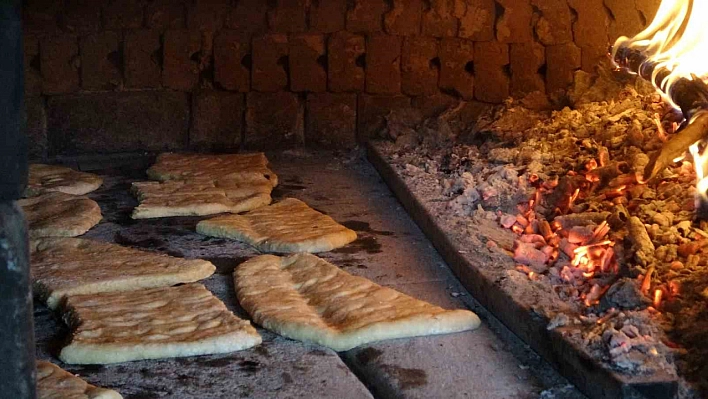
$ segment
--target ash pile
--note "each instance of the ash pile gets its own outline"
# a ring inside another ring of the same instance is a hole
[[[470,248],[470,251],[495,251],[513,259],[507,274],[517,280],[524,279],[531,289],[555,292],[557,302],[533,304],[549,320],[548,328],[581,340],[592,355],[616,371],[635,375],[656,372],[678,373],[682,380],[681,397],[696,397],[708,392],[708,245],[708,223],[696,219],[696,169],[690,156],[676,160],[647,183],[641,176],[653,156],[675,135],[684,117],[663,101],[655,89],[645,81],[601,67],[595,77],[577,71],[574,87],[565,95],[551,100],[538,93],[485,110],[474,124],[461,122],[460,115],[472,105],[464,102],[424,121],[414,109],[389,113],[380,149],[411,190],[431,203],[438,203],[446,223],[459,227],[461,232],[482,220],[495,224],[503,232],[487,233],[486,248]]]

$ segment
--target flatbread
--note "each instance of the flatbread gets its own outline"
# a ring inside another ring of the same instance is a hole
[[[159,181],[178,180],[187,180],[197,178],[209,178],[213,180],[223,179],[245,183],[259,183],[268,182],[274,187],[278,182],[277,175],[267,167],[268,161],[264,153],[234,154],[223,154],[219,155],[162,153],[158,156],[155,164],[147,170],[147,174],[150,179]]]
[[[270,204],[272,187],[269,182],[257,183],[243,183],[224,180],[220,183],[209,179],[196,179],[187,181],[177,180],[162,182],[139,182],[133,183],[132,188],[134,193],[140,202],[139,206],[135,208],[132,214],[132,219],[138,219],[177,216],[198,216],[209,215],[227,212],[236,213],[247,211]]]
[[[458,332],[477,328],[480,324],[479,318],[472,312],[465,310],[447,310],[411,297],[389,288],[380,286],[364,278],[351,275],[315,255],[302,253],[284,257],[264,255],[253,258],[241,264],[234,272],[235,291],[240,304],[252,317],[254,322],[281,335],[294,339],[323,345],[338,351],[345,351],[360,345],[380,340]]]
[[[31,164],[29,167],[28,185],[25,191],[25,197],[32,197],[43,193],[57,191],[69,194],[78,195],[84,195],[99,188],[103,181],[99,176],[89,173],[77,171],[63,166],[40,164]]]
[[[67,295],[88,294],[116,291],[125,291],[198,281],[212,275],[216,269],[214,265],[207,261],[198,259],[190,260],[143,251],[114,244],[79,238],[49,238],[31,242],[31,270],[34,291],[45,301],[50,308],[56,308]]]
[[[303,202],[293,198],[288,198],[275,204],[257,209],[242,215],[225,215],[202,221],[198,223],[196,229],[198,233],[216,237],[230,238],[245,242],[264,252],[282,253],[305,252],[310,252],[314,253],[328,251],[343,246],[357,239],[356,232],[336,222],[332,218],[313,209]]]
[[[35,197],[19,200],[18,204],[22,207],[29,225],[29,237],[33,239],[43,237],[73,237],[81,235],[100,222],[102,218],[101,209],[96,202],[84,196],[79,196],[57,192],[48,192]]]
[[[61,350],[60,359],[69,364],[104,364],[138,360],[232,352],[252,347],[261,343],[261,337],[248,321],[240,319],[227,309],[225,305],[201,284],[193,283],[174,287],[163,287],[136,291],[70,296],[67,301],[64,318],[73,331],[70,344]]]
[[[37,399],[122,399],[123,397],[117,392],[113,390],[97,387],[88,383],[82,379],[64,370],[55,364],[45,361],[37,361]]]

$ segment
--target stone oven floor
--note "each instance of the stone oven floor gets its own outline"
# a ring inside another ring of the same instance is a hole
[[[432,245],[405,211],[371,165],[359,154],[344,156],[303,151],[268,154],[273,170],[280,176],[280,184],[274,192],[275,201],[290,196],[301,199],[358,232],[359,239],[347,247],[320,255],[351,273],[447,308],[470,308],[482,318],[483,325],[476,331],[440,336],[384,341],[338,354],[331,350],[286,339],[259,328],[264,340],[261,346],[231,354],[133,362],[102,366],[73,366],[61,364],[56,356],[68,331],[59,319],[43,305],[36,304],[35,319],[38,358],[51,360],[93,384],[116,389],[127,399],[170,398],[371,398],[583,398],[581,394],[475,301],[461,285]],[[187,257],[208,259],[217,266],[217,272],[204,283],[239,316],[248,318],[235,299],[231,274],[236,264],[258,253],[245,245],[221,239],[203,237],[193,231],[199,218],[170,218],[134,221],[128,217],[136,203],[128,191],[130,182],[145,179],[144,171],[151,161],[148,156],[58,160],[83,170],[94,170],[105,178],[104,186],[90,196],[100,204],[105,218],[86,237]]]

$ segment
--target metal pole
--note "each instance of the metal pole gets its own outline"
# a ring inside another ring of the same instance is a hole
[[[22,121],[24,84],[21,12],[21,0],[0,0],[0,231],[0,399],[36,399],[35,375],[35,350],[30,279],[27,230],[23,214],[15,201],[21,197],[26,185],[27,175],[27,144]]]

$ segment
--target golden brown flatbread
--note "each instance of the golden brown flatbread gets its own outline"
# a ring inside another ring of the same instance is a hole
[[[34,290],[47,304],[51,308],[56,308],[67,295],[86,294],[115,291],[126,291],[198,281],[212,275],[216,267],[206,260],[190,260],[143,251],[114,244],[79,238],[48,238],[32,242],[31,269]]]
[[[230,238],[245,242],[264,252],[282,253],[305,252],[322,252],[341,247],[355,240],[357,236],[355,232],[336,222],[332,218],[313,209],[303,202],[293,198],[288,198],[275,204],[253,210],[243,215],[225,215],[202,221],[197,224],[196,232],[210,236]]]
[[[139,206],[135,208],[132,214],[132,219],[154,218],[176,216],[198,216],[209,215],[227,212],[236,213],[247,211],[270,204],[272,187],[269,182],[257,183],[242,183],[223,180],[219,182],[207,179],[196,179],[192,180],[175,180],[163,182],[135,182],[132,186],[133,191],[140,202]]]
[[[213,180],[222,180],[237,181],[241,183],[261,183],[268,182],[273,186],[277,185],[277,175],[267,167],[268,161],[263,153],[235,154],[223,154],[219,155],[163,153],[158,156],[156,163],[147,170],[147,174],[150,179],[159,181],[178,180],[188,180],[196,178],[207,178]]]
[[[237,317],[227,309],[225,305],[201,284],[193,283],[174,287],[164,287],[135,291],[69,296],[66,304],[64,318],[73,331],[70,344],[61,350],[60,359],[69,364],[104,364],[138,360],[232,352],[252,347],[261,343],[261,337],[248,321]]]
[[[31,164],[29,167],[28,185],[25,191],[25,197],[32,197],[43,193],[57,191],[69,194],[78,195],[84,195],[97,189],[101,186],[102,180],[99,176],[89,173],[77,171],[63,166],[40,164]]]
[[[116,391],[97,387],[88,383],[82,379],[64,370],[55,364],[45,361],[37,361],[37,399],[122,399],[122,396]]]
[[[33,239],[44,237],[73,237],[81,235],[100,222],[102,218],[101,209],[96,202],[84,196],[79,196],[57,192],[48,192],[35,197],[19,200],[18,204],[22,207],[29,225],[29,237]]]
[[[447,310],[411,297],[389,288],[380,286],[364,278],[351,275],[314,255],[302,253],[284,257],[264,255],[253,258],[241,264],[234,272],[234,280],[237,297],[241,305],[251,316],[255,322],[272,331],[293,339],[320,344],[338,351],[344,351],[366,343],[387,339],[450,333],[476,329],[480,324],[480,319],[474,313],[466,310]]]

